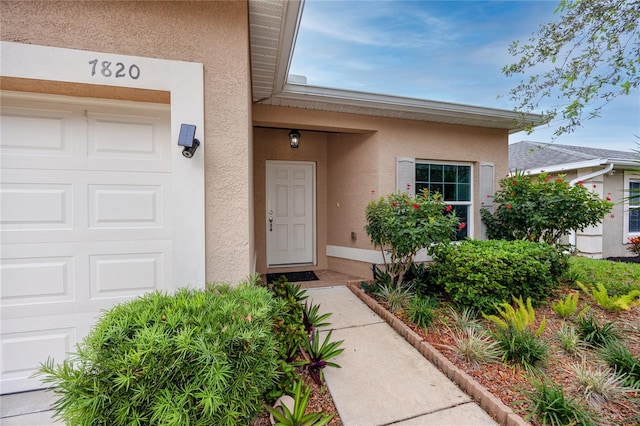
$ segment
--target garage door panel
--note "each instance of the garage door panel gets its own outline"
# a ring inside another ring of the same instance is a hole
[[[89,193],[89,229],[138,228],[161,228],[163,218],[163,187],[159,185],[89,185],[88,189]]]
[[[68,354],[76,351],[76,343],[90,331],[90,325],[94,323],[101,314],[95,312],[74,314],[60,314],[49,316],[41,316],[29,322],[21,320],[3,320],[0,347],[0,373],[2,377],[0,388],[0,393],[9,393],[45,387],[40,378],[30,376],[39,369],[41,364],[51,357],[57,362],[61,362]]]
[[[123,115],[88,113],[89,125],[88,152],[89,157],[97,157],[117,159],[154,160],[162,159],[164,151],[163,145],[157,136],[156,127],[159,121],[145,117],[134,117]]]
[[[1,261],[0,268],[1,287],[0,296],[2,307],[27,305],[32,304],[70,302],[74,301],[75,297],[74,293],[75,285],[74,275],[75,271],[74,260],[73,256],[53,257],[6,258]]]
[[[147,292],[164,288],[163,273],[164,256],[162,252],[152,252],[148,253],[114,254],[90,256],[91,284],[91,299],[121,298],[139,295]]]
[[[74,121],[72,117],[72,111],[60,111],[41,109],[4,107],[0,116],[0,145],[2,155],[26,157],[73,157],[73,131]]]
[[[73,229],[72,221],[73,199],[73,184],[54,184],[41,182],[31,183],[7,183],[3,182],[0,186],[0,225],[4,231],[39,231],[51,229]]]

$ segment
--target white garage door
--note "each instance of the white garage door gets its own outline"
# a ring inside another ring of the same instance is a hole
[[[2,97],[0,153],[1,175],[0,185],[1,291],[1,393],[10,393],[42,387],[40,381],[29,377],[48,356],[61,361],[87,333],[101,311],[139,294],[157,289],[171,289],[172,219],[170,106],[44,96],[24,97],[4,93]]]

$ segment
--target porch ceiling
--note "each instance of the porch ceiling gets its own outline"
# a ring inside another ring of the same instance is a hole
[[[541,116],[536,114],[522,114],[512,111],[451,103],[318,87],[286,82],[296,37],[303,9],[303,0],[249,0],[249,14],[253,102],[259,104],[373,116],[435,122],[502,129],[507,130],[512,133],[522,130],[526,123],[540,122]]]

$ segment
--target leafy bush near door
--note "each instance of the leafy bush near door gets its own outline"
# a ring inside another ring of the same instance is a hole
[[[549,296],[550,291],[558,286],[558,280],[568,269],[567,257],[556,248],[547,244],[524,241],[514,241],[492,240],[488,241],[466,240],[457,244],[443,244],[434,249],[434,264],[429,267],[433,282],[447,293],[453,301],[463,306],[486,312],[494,312],[494,305],[514,297],[531,298],[534,302],[544,300]]]
[[[61,396],[54,404],[57,415],[69,425],[100,424],[230,425],[247,424],[263,407],[264,396],[276,383],[278,371],[277,343],[272,330],[272,320],[280,306],[266,289],[244,283],[235,288],[222,287],[221,291],[181,289],[173,295],[155,292],[116,306],[102,317],[91,332],[77,347],[77,353],[57,366],[50,359],[40,368],[45,382],[55,386],[55,392]]]

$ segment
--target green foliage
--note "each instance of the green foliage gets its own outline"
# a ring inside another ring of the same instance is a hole
[[[602,283],[611,295],[619,295],[626,294],[634,290],[640,290],[640,264],[636,263],[614,262],[601,259],[593,259],[577,256],[571,256],[569,260],[570,269],[577,278],[575,281],[580,281],[586,284],[591,284]]]
[[[430,266],[434,284],[444,289],[455,303],[462,307],[472,308],[481,311],[491,311],[496,303],[515,297],[531,298],[534,302],[546,299],[551,294],[551,290],[558,286],[558,279],[567,268],[567,257],[556,248],[546,244],[523,241],[507,241],[493,240],[489,241],[467,240],[456,244],[442,245],[436,248],[434,252],[435,263]]]
[[[556,334],[556,336],[560,343],[560,345],[564,351],[571,355],[577,355],[579,351],[581,341],[576,329],[574,326],[566,323],[562,323],[561,327]]]
[[[57,366],[51,358],[42,366],[40,372],[60,397],[54,404],[56,415],[70,425],[162,424],[167,425],[235,425],[248,422],[261,410],[265,394],[276,382],[278,362],[276,343],[272,331],[272,319],[278,308],[273,298],[265,289],[247,284],[241,284],[232,290],[223,286],[216,291],[182,289],[171,295],[155,292],[116,306],[102,316],[90,333],[77,347],[77,352]]]
[[[545,361],[548,354],[548,348],[545,342],[536,337],[532,331],[525,329],[521,331],[517,330],[512,327],[505,328],[507,329],[499,328],[492,334],[503,350],[502,361],[513,361],[528,370],[532,370],[536,368]]]
[[[436,310],[439,306],[437,299],[429,296],[415,296],[410,299],[409,303],[408,312],[410,320],[417,325],[423,328],[426,328],[432,325],[435,315]]]
[[[487,330],[474,326],[461,329],[449,329],[448,334],[453,338],[453,344],[446,346],[472,366],[477,367],[481,364],[488,363],[496,363],[500,361],[503,352],[498,342],[492,338]]]
[[[617,373],[626,375],[626,384],[640,391],[640,359],[636,356],[621,342],[617,340],[609,340],[599,348],[598,353],[609,366],[615,369]]]
[[[551,306],[555,313],[562,318],[567,318],[572,316],[576,312],[578,304],[579,298],[579,294],[576,292],[572,292],[556,302],[552,302]]]
[[[323,322],[327,319],[333,314],[329,313],[320,314],[319,311],[320,305],[309,304],[305,303],[303,311],[303,323],[306,331],[308,335],[313,335],[317,328],[329,326],[331,324],[328,322]]]
[[[521,298],[514,298],[513,299],[517,306],[515,308],[511,305],[505,302],[494,306],[501,318],[496,315],[489,315],[483,314],[484,318],[490,320],[503,330],[512,329],[518,332],[522,332],[528,330],[532,332],[535,337],[539,337],[543,333],[546,326],[546,317],[543,318],[537,328],[535,326],[536,319],[535,312],[532,306],[530,298],[527,298],[526,305]]]
[[[587,227],[599,224],[613,206],[612,202],[602,199],[580,183],[572,186],[561,177],[553,179],[546,172],[533,177],[518,171],[514,176],[505,178],[500,181],[500,189],[494,194],[494,200],[498,205],[493,213],[483,208],[481,212],[482,221],[487,227],[487,236],[492,239],[523,240],[535,242],[542,241],[552,245],[557,245],[560,238],[573,230],[583,230]]]
[[[395,286],[389,283],[379,285],[379,286],[375,294],[377,296],[389,305],[392,312],[396,312],[405,309],[413,295],[411,288],[405,285]]]
[[[293,365],[304,366],[309,372],[311,376],[317,384],[324,385],[324,378],[323,369],[328,366],[340,368],[339,365],[328,360],[342,353],[344,349],[340,347],[344,341],[342,340],[334,342],[330,342],[332,331],[329,331],[321,345],[320,340],[319,332],[316,330],[312,339],[306,339],[303,343],[301,349],[301,354],[304,360],[294,362]]]
[[[277,299],[280,303],[281,307],[274,316],[274,328],[275,336],[278,342],[278,348],[280,359],[289,362],[295,358],[298,354],[300,345],[307,339],[307,332],[304,323],[304,307],[301,302],[307,298],[306,291],[301,289],[300,285],[296,285],[289,282],[285,277],[282,277],[272,283],[267,285],[267,287]]]
[[[577,324],[578,334],[583,341],[593,346],[598,347],[605,346],[606,344],[620,339],[620,332],[614,323],[605,321],[601,324],[592,315],[579,317]]]
[[[286,405],[282,405],[282,411],[268,406],[265,407],[273,416],[276,421],[275,426],[322,426],[328,424],[334,416],[321,413],[311,413],[305,414],[310,397],[311,391],[304,383],[302,378],[293,384],[294,402],[294,406],[291,411]]]
[[[572,398],[566,395],[563,388],[559,384],[542,379],[533,378],[531,381],[532,389],[523,391],[525,395],[533,405],[531,413],[525,417],[526,422],[530,420],[535,416],[539,424],[546,425],[559,426],[572,425],[595,426],[596,424],[594,417],[587,408],[580,404],[576,398]]]
[[[556,118],[564,123],[555,130],[555,136],[570,132],[579,127],[583,120],[599,116],[602,108],[616,97],[630,94],[632,89],[640,86],[640,39],[638,35],[638,24],[640,20],[640,9],[636,1],[561,0],[556,12],[559,17],[541,25],[538,31],[525,42],[516,41],[509,47],[509,53],[515,57],[515,62],[504,67],[502,71],[507,77],[522,75],[522,81],[510,91],[512,101],[516,102],[515,109],[526,113],[540,110],[541,105],[555,104],[543,113],[543,123]],[[558,103],[556,99],[564,99],[564,103]]]
[[[640,302],[640,290],[631,290],[628,294],[616,296],[610,296],[607,290],[602,283],[597,283],[595,287],[593,286],[588,287],[579,281],[575,284],[589,296],[603,309],[613,312],[621,310],[630,310],[631,306]]]
[[[365,229],[373,245],[381,251],[393,284],[397,286],[403,283],[403,278],[418,251],[422,249],[431,250],[432,245],[453,240],[459,225],[459,220],[452,211],[448,213],[447,208],[439,194],[433,194],[425,191],[412,197],[405,193],[396,193],[369,203],[366,209],[366,217],[367,223]],[[387,262],[387,252],[391,256]]]
[[[625,399],[627,392],[631,392],[633,389],[625,385],[627,378],[624,374],[619,374],[610,369],[599,366],[595,367],[589,367],[583,357],[580,362],[573,363],[565,369],[576,378],[580,391],[591,405],[598,407],[609,401],[615,401]]]

